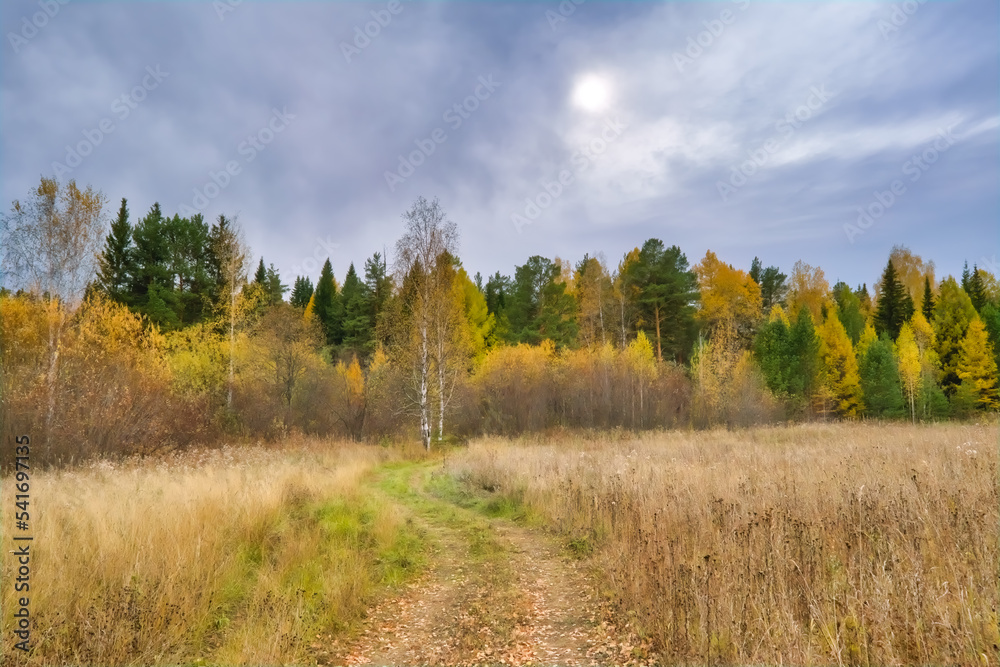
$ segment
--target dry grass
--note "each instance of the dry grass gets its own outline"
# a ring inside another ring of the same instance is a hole
[[[361,486],[363,475],[387,455],[382,449],[300,442],[296,447],[279,451],[256,447],[196,452],[146,462],[98,463],[77,470],[34,474],[31,483],[32,551],[31,598],[33,653],[26,659],[20,651],[6,650],[6,658],[30,664],[173,664],[203,660],[226,664],[279,664],[304,661],[316,639],[355,623],[379,586],[403,577],[419,551],[419,540],[395,507]],[[12,584],[3,586],[3,637],[10,639],[15,596]],[[13,559],[4,558],[2,581],[12,583]],[[13,507],[13,483],[3,487],[3,506]],[[11,549],[11,512],[5,512],[6,549]]]
[[[651,638],[659,660],[666,663],[895,665],[912,664],[997,665],[1000,648],[998,629],[998,478],[996,426],[925,425],[806,425],[739,431],[681,432],[554,441],[481,440],[449,463],[452,472],[475,486],[509,496],[540,512],[580,554],[596,548],[594,562],[615,608]]]

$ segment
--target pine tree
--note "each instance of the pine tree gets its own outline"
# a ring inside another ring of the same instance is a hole
[[[693,344],[695,332],[694,305],[698,299],[697,278],[689,268],[686,257],[677,245],[667,248],[659,239],[652,238],[647,240],[639,251],[636,260],[627,264],[625,280],[634,290],[635,304],[639,312],[639,325],[655,345],[658,357],[661,361],[665,358],[680,361],[686,357]],[[514,327],[514,318],[512,313],[510,321]]]
[[[764,269],[759,258],[755,257],[751,265],[750,276],[760,287],[762,303],[762,312],[769,313],[772,307],[783,303],[788,290],[786,282],[788,276],[780,271],[777,266],[770,266]]]
[[[304,309],[308,304],[313,292],[313,286],[311,280],[307,277],[298,276],[295,280],[293,289],[291,293],[290,300],[291,305]]]
[[[933,315],[935,302],[930,282],[929,276],[925,276],[924,288],[921,311],[928,322],[933,321]]]
[[[106,239],[104,249],[99,259],[99,269],[97,279],[97,287],[110,298],[121,303],[130,304],[132,295],[130,289],[134,268],[132,254],[132,228],[129,222],[129,213],[126,199],[122,198],[120,210]]]
[[[855,418],[862,408],[860,380],[857,363],[850,339],[841,321],[835,314],[831,313],[818,331],[820,343],[819,350],[823,381],[826,389],[834,401],[834,408],[840,417]]]
[[[976,396],[975,404],[978,409],[994,410],[1000,407],[1000,396],[998,396],[998,383],[997,366],[992,347],[988,339],[984,324],[980,318],[974,317],[961,344],[957,369],[957,374],[965,388]]]
[[[880,334],[887,333],[891,340],[895,340],[898,336],[903,323],[910,319],[914,311],[913,302],[906,289],[898,279],[891,259],[884,270],[880,287],[879,297],[874,318],[876,332]]]
[[[892,341],[888,338],[888,334],[883,334],[868,346],[859,364],[860,368],[861,384],[866,414],[877,417],[897,417],[902,415],[904,407],[897,361],[894,354]]]

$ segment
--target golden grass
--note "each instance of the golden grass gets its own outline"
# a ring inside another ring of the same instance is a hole
[[[302,442],[282,451],[252,447],[193,452],[152,462],[98,463],[76,470],[31,475],[32,561],[30,601],[33,653],[27,657],[10,647],[14,601],[12,558],[3,559],[3,633],[6,659],[29,664],[173,664],[205,660],[225,664],[277,664],[306,661],[313,641],[355,623],[379,586],[403,575],[412,564],[418,540],[396,507],[360,486],[363,476],[388,454],[380,448]],[[3,486],[3,506],[13,507],[13,485],[8,476]],[[11,512],[5,511],[5,550],[11,549]]]
[[[931,426],[840,424],[769,428],[740,431],[679,432],[531,441],[481,440],[448,463],[452,472],[475,486],[515,498],[543,516],[582,554],[596,546],[594,563],[616,608],[652,640],[659,662],[712,664],[997,665],[1000,649],[998,626],[998,479],[996,426],[941,425]]]

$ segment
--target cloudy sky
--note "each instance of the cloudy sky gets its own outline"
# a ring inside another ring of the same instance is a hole
[[[747,269],[754,255],[787,271],[797,259],[823,267],[829,281],[875,281],[892,246],[901,243],[937,264],[939,275],[961,272],[962,262],[996,261],[1000,207],[998,156],[998,5],[992,0],[848,2],[521,2],[394,0],[363,2],[124,2],[5,0],[3,6],[1,192],[5,208],[48,175],[92,185],[106,193],[112,214],[127,196],[134,222],[158,200],[167,213],[238,214],[254,252],[279,268],[287,283],[298,273],[318,276],[318,258],[330,256],[339,280],[349,265],[393,245],[403,229],[400,217],[418,196],[438,197],[461,232],[461,256],[470,273],[511,273],[532,254],[575,260],[602,252],[613,269],[625,252],[651,236],[681,247],[693,265],[710,247],[725,261]]]

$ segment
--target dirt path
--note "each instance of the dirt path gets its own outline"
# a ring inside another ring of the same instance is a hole
[[[596,604],[584,569],[562,555],[556,543],[534,531],[499,519],[491,519],[430,494],[426,489],[431,469],[425,465],[401,471],[408,491],[401,493],[398,478],[394,497],[409,509],[434,543],[427,572],[398,596],[371,611],[360,636],[340,653],[337,665],[574,665],[621,664],[631,661],[631,643],[617,639],[615,629],[599,622]]]

